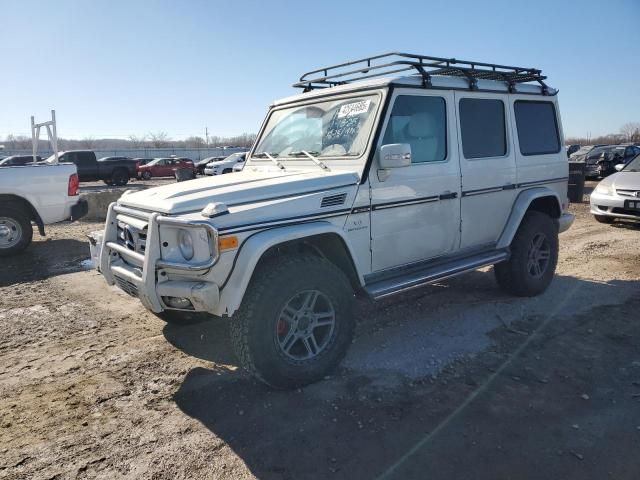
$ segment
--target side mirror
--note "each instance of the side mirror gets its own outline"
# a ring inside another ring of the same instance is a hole
[[[625,167],[625,164],[618,164],[614,166],[615,170],[619,172],[620,171]]]
[[[411,165],[411,148],[410,144],[389,144],[385,145],[382,145],[379,150],[379,159],[380,167],[384,169],[405,167]]]

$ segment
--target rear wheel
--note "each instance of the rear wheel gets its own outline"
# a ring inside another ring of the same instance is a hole
[[[31,243],[33,235],[33,230],[31,224],[30,217],[24,209],[17,205],[9,204],[4,206],[0,206],[0,256],[8,256],[16,253],[24,249]]]
[[[231,168],[228,168],[224,169],[222,173],[225,174],[231,173],[232,171],[232,169]]]
[[[339,364],[352,340],[354,325],[352,313],[354,298],[350,283],[342,271],[328,260],[314,255],[306,254],[278,258],[270,261],[257,271],[248,288],[241,307],[231,320],[231,337],[234,349],[244,368],[269,385],[276,388],[293,388],[318,381]]]
[[[115,186],[123,186],[127,184],[129,179],[129,176],[127,171],[123,169],[116,169],[112,174],[111,179],[111,183]]]
[[[558,230],[556,222],[546,214],[536,211],[530,211],[525,216],[511,244],[511,255],[508,261],[495,265],[494,272],[498,283],[505,291],[518,296],[534,296],[544,292],[551,282],[554,276],[558,255]]]
[[[610,224],[614,222],[614,218],[612,217],[605,216],[601,215],[594,215],[595,220],[600,223],[606,224]]]

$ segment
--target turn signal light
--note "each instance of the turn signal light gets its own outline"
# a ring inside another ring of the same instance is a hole
[[[234,249],[238,247],[239,241],[238,243],[238,238],[235,236],[228,236],[224,237],[220,237],[218,241],[219,251]]]

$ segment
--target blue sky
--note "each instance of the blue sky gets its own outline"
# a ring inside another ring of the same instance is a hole
[[[640,119],[640,0],[576,1],[486,1],[468,0],[430,1],[341,1],[303,2],[237,0],[233,1],[0,0],[0,140],[10,133],[29,135],[29,116],[45,120],[51,108],[57,109],[59,135],[68,138],[125,136],[163,130],[176,139],[203,134],[207,125],[211,134],[226,135],[257,131],[271,100],[296,93],[289,85],[303,72],[316,67],[391,50],[541,68],[549,77],[549,84],[559,89],[565,135],[595,135],[618,131],[622,124]]]

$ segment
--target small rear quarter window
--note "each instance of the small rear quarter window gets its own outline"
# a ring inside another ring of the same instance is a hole
[[[552,102],[540,101],[519,101],[515,102],[514,107],[516,124],[520,150],[521,154],[526,156],[531,155],[538,155],[558,153],[560,150],[560,143],[557,120],[554,104]]]

